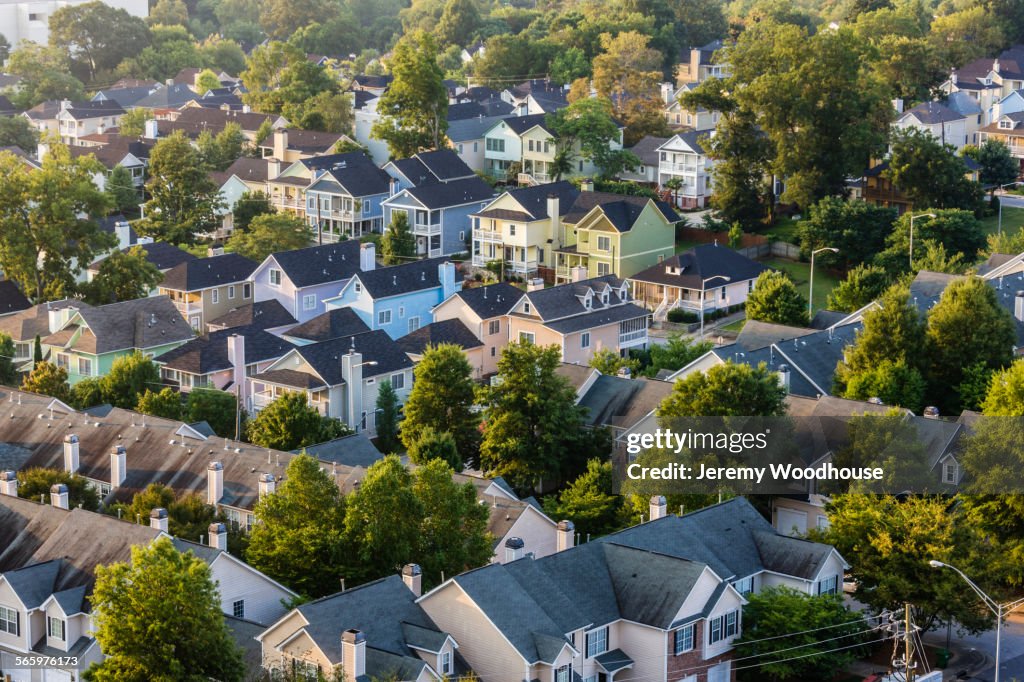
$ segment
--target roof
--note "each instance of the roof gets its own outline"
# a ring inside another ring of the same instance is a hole
[[[625,301],[619,297],[619,290],[624,286],[623,282],[613,275],[604,276],[537,290],[524,294],[529,300],[533,307],[545,322],[575,315],[597,311],[620,305]],[[610,288],[608,304],[602,303],[600,294]],[[583,300],[588,293],[591,293],[591,308],[587,308]]]
[[[276,121],[279,117],[268,114],[254,112],[230,111],[219,109],[196,107],[189,107],[181,111],[174,122],[183,128],[188,127],[193,128],[197,131],[208,129],[215,133],[220,131],[229,123],[237,123],[244,131],[256,131],[268,120],[272,122]]]
[[[9,280],[0,280],[0,316],[4,316],[26,310],[32,307],[31,303],[24,295],[13,281]]]
[[[465,288],[455,294],[482,320],[504,315],[522,298],[524,292],[508,283],[501,282],[479,287]]]
[[[514,109],[513,105],[497,97],[492,97],[449,105],[447,117],[450,125],[456,121],[489,119],[493,117],[500,118],[511,116]]]
[[[682,141],[697,154],[702,155],[706,154],[706,153],[700,141],[703,138],[707,137],[707,133],[703,132],[689,131],[682,132],[677,132],[674,136]],[[672,138],[668,138],[670,141]]]
[[[567,211],[575,201],[580,192],[568,181],[553,182],[512,190],[506,193],[511,198],[515,200],[527,213],[527,220],[541,220],[549,218],[547,201],[550,195],[554,195],[559,199],[559,211]]]
[[[938,102],[931,101],[921,103],[914,107],[905,111],[899,118],[899,120],[904,120],[910,117],[914,117],[923,125],[931,125],[951,122],[963,119],[963,115],[952,110],[943,104]]]
[[[658,148],[666,142],[670,138],[658,137],[647,135],[640,139],[629,151],[638,157],[647,166],[653,166],[657,167],[660,162]]]
[[[70,308],[78,309],[92,307],[84,302],[72,299],[64,299],[59,301],[43,303],[7,316],[0,317],[0,332],[6,333],[16,341],[32,340],[38,335],[43,337],[49,334],[49,311]]]
[[[727,277],[733,282],[755,279],[768,268],[728,247],[704,244],[696,246],[631,276],[630,280],[654,283],[696,290],[715,287],[709,285],[721,286],[727,281],[723,279],[706,282],[709,277]]]
[[[482,342],[470,331],[462,321],[456,318],[451,318],[426,325],[398,339],[397,342],[404,352],[411,355],[422,355],[427,347],[443,344],[454,344],[465,350],[483,346]]]
[[[226,178],[235,176],[244,182],[259,183],[266,182],[269,178],[270,160],[262,158],[241,157],[235,161],[224,171],[220,175]]]
[[[101,101],[80,101],[70,102],[63,110],[74,119],[79,120],[94,118],[117,116],[123,115],[125,111],[123,107],[115,101]]]
[[[133,349],[146,349],[194,338],[194,333],[167,296],[156,296],[79,309],[78,314],[87,327],[73,346],[87,353],[100,354]],[[43,343],[49,345],[64,345],[60,331],[43,339]],[[66,326],[63,331],[67,331],[70,327]]]
[[[544,326],[563,335],[633,319],[648,317],[650,312],[632,303],[627,303],[623,305],[614,305],[583,314],[578,314],[571,317],[545,322]]]
[[[406,294],[442,286],[439,272],[440,266],[451,262],[448,258],[442,257],[419,260],[357,273],[357,277],[369,295],[376,299]]]
[[[149,95],[135,102],[135,108],[178,108],[190,101],[197,99],[198,95],[187,85],[182,83],[177,83],[157,89]]]
[[[348,167],[356,165],[369,166],[375,166],[371,158],[367,156],[365,152],[359,150],[355,151],[317,156],[299,160],[298,163],[302,164],[306,169],[315,170],[326,169],[338,167]]]
[[[306,192],[314,191],[341,194],[347,194],[353,197],[369,196],[389,193],[392,179],[385,171],[374,166],[360,165],[350,167],[334,167],[326,171],[324,175],[310,185]]]
[[[228,328],[244,326],[256,326],[266,329],[296,324],[296,320],[283,306],[276,298],[269,300],[246,304],[235,308],[218,318],[207,323],[207,328]]]
[[[202,375],[231,369],[234,365],[229,358],[228,344],[230,336],[237,335],[244,338],[244,360],[246,365],[280,358],[293,348],[292,344],[256,326],[257,327],[238,327],[212,332],[208,336],[195,338],[188,342],[157,357],[155,361],[168,368],[196,375]]]
[[[445,182],[459,178],[475,177],[474,171],[451,149],[440,149],[431,151],[417,153],[415,157],[438,181]]]
[[[453,180],[449,182],[428,184],[406,189],[405,192],[414,198],[427,209],[438,209],[488,201],[494,197],[494,191],[490,185],[475,175],[468,178]]]
[[[160,287],[177,291],[197,291],[247,280],[257,267],[256,263],[236,253],[225,253],[205,258],[188,260],[179,264],[166,272]]]
[[[183,262],[197,258],[196,256],[167,242],[151,242],[142,244],[137,244],[121,250],[125,253],[136,246],[141,247],[145,253],[146,260],[162,271],[166,271]],[[96,270],[103,261],[98,260],[90,265],[90,269]]]
[[[348,337],[342,337],[298,347],[293,351],[301,356],[325,382],[329,387],[344,384],[341,358],[352,350],[362,355],[364,362],[376,362],[375,366],[366,366],[363,371],[364,377],[374,376],[409,369],[414,365],[398,344],[383,330],[375,330]],[[269,372],[259,375],[265,377]]]
[[[466,106],[475,106],[475,103],[469,103],[449,106],[449,125],[446,135],[453,143],[481,140],[486,132],[500,120],[508,118],[509,114],[501,114],[489,116],[477,116],[455,119],[451,118],[451,113],[454,108]]]
[[[587,421],[589,425],[606,425],[623,428],[629,428],[656,409],[671,392],[673,387],[673,383],[642,378],[638,380],[606,375],[600,375],[580,398],[578,405],[588,410]]]
[[[143,162],[148,159],[155,142],[146,140],[125,138],[118,135],[105,144],[98,146],[72,146],[68,148],[73,157],[93,156],[107,168],[111,170],[118,165],[129,155],[134,156]]]
[[[112,100],[124,108],[130,108],[138,101],[152,93],[159,86],[154,84],[142,84],[129,87],[119,87],[101,90],[97,92],[94,98]]]
[[[563,223],[576,224],[595,208],[599,207],[611,224],[620,232],[626,232],[630,230],[648,204],[652,202],[668,223],[677,223],[681,219],[669,203],[662,201],[655,201],[647,197],[631,196],[602,192],[585,191],[579,194],[563,218]]]
[[[547,113],[534,114],[523,116],[515,116],[504,119],[504,123],[517,135],[521,135],[533,128],[539,126],[550,134],[555,135],[546,126]]]
[[[360,260],[360,243],[356,240],[346,240],[338,243],[274,253],[271,256],[296,287],[307,287],[332,282],[338,282],[348,279],[359,270]]]
[[[341,133],[333,133],[292,128],[287,128],[287,148],[302,153],[309,153],[314,154],[321,153],[331,150],[345,135]],[[264,148],[273,145],[273,135],[263,143]]]
[[[335,462],[346,466],[367,468],[385,456],[373,444],[364,432],[354,434],[302,448],[294,452],[303,452],[324,461]]]
[[[311,341],[323,341],[344,336],[351,336],[370,331],[370,329],[356,313],[353,309],[345,307],[329,310],[306,321],[286,331],[284,336]]]

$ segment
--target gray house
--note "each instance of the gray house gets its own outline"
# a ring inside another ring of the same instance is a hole
[[[494,193],[491,187],[481,179],[474,175],[468,178],[441,183],[435,182],[405,189],[384,201],[384,220],[388,225],[397,212],[406,212],[410,229],[416,238],[417,254],[432,257],[444,256],[467,251],[467,240],[470,236],[472,228],[470,214],[480,211],[493,199]]]

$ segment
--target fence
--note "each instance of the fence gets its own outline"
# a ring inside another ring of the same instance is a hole
[[[796,260],[800,259],[800,249],[797,245],[779,241],[770,241],[765,235],[750,234],[744,233],[741,241],[740,248],[736,249],[738,253],[752,259],[759,259],[773,257],[778,257]],[[715,232],[698,228],[687,227],[679,230],[679,240],[684,241],[695,242],[699,244],[716,243],[724,246],[729,244],[728,232]]]

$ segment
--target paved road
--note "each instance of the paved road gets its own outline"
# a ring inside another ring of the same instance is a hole
[[[1024,682],[1024,614],[1017,613],[1013,615],[1004,625],[1002,634],[1001,657],[1001,682],[1010,682],[1014,680]],[[994,663],[996,635],[994,630],[975,636],[958,637],[954,631],[954,640],[961,645],[975,648],[987,654]],[[993,664],[988,669],[975,676],[973,680],[988,682],[995,681]],[[925,637],[929,643],[935,642],[944,645],[945,639],[944,632],[932,632]]]

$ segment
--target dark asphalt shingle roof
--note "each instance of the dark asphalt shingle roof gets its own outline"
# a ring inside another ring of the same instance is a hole
[[[646,379],[631,379],[601,374],[590,386],[577,403],[588,410],[587,421],[589,425],[606,425],[622,427],[630,427],[657,408],[664,399],[671,393],[673,385],[669,382]]]
[[[950,109],[942,103],[931,101],[920,103],[911,109],[906,110],[900,118],[915,117],[922,125],[929,125],[952,122],[963,119],[962,115]]]
[[[439,181],[444,182],[458,178],[474,177],[474,171],[451,149],[441,149],[418,153],[416,157]]]
[[[364,432],[358,433],[302,448],[293,452],[297,453],[304,452],[318,459],[351,467],[357,467],[368,468],[377,461],[383,458],[384,454],[378,450]]]
[[[483,320],[507,314],[514,304],[522,298],[525,292],[507,283],[501,282],[485,286],[463,289],[455,295],[463,300],[470,309]]]
[[[124,108],[116,101],[111,100],[101,101],[81,101],[71,102],[65,111],[73,118],[79,120],[102,117],[117,116],[123,115],[125,112]]]
[[[405,191],[428,209],[446,208],[487,201],[494,197],[494,189],[479,177],[474,176],[466,178],[443,183],[437,183],[409,188]]]
[[[373,298],[378,299],[442,286],[439,273],[439,266],[450,261],[447,257],[439,257],[400,264],[376,269],[366,272],[360,272],[355,274],[365,289]]]
[[[553,135],[546,125],[546,113],[540,114],[533,114],[525,116],[517,116],[504,119],[504,123],[514,132],[518,135],[521,135],[534,127],[539,126],[549,133]]]
[[[449,118],[449,127],[446,134],[452,142],[469,142],[483,139],[485,132],[490,129],[500,120],[507,118],[509,114],[499,114],[490,116],[474,116],[469,118],[455,119]],[[454,105],[455,107],[472,105]],[[449,107],[450,113],[454,107]]]
[[[651,200],[646,197],[628,196],[604,192],[581,192],[563,217],[563,223],[576,224],[596,207],[600,207],[602,211],[619,232],[629,231]],[[661,201],[654,201],[655,206],[669,223],[679,222],[680,217],[668,203]]]
[[[407,354],[422,355],[428,346],[443,344],[454,344],[465,350],[482,346],[483,344],[466,326],[462,321],[456,318],[435,322],[422,327],[398,339],[397,343]]]
[[[544,184],[512,190],[506,193],[512,198],[528,213],[531,220],[540,220],[549,218],[547,202],[549,195],[557,195],[559,202],[559,209],[563,216],[581,192],[566,180],[557,182]]]
[[[26,310],[32,307],[31,303],[24,295],[13,281],[9,280],[2,280],[0,283],[0,316],[2,316]]]
[[[363,362],[377,362],[375,366],[367,365],[363,367],[363,377],[369,377],[404,370],[412,367],[413,363],[397,343],[384,330],[376,330],[348,337],[342,337],[298,347],[293,351],[301,356],[328,385],[333,386],[344,383],[342,375],[342,357],[352,349],[361,354]]]
[[[233,309],[215,320],[208,322],[208,327],[228,328],[253,325],[265,329],[297,324],[295,319],[276,298],[269,300],[246,304]]]
[[[719,287],[726,284],[725,280],[715,280],[702,284],[707,277],[728,276],[731,282],[738,282],[757,278],[767,267],[742,255],[729,247],[704,244],[694,247],[630,277],[631,280],[660,284],[696,290]],[[668,273],[670,268],[674,268],[673,274]]]
[[[238,327],[214,332],[207,336],[196,338],[155,358],[157,362],[169,368],[197,375],[202,375],[233,368],[228,352],[228,338],[236,334],[244,338],[244,358],[247,365],[279,358],[293,348],[292,344],[258,327]]]
[[[641,160],[645,165],[658,167],[660,161],[658,148],[670,138],[652,136],[648,135],[641,139],[629,150]]]
[[[374,166],[357,165],[350,167],[335,167],[327,170],[323,176],[312,183],[307,191],[315,191],[331,193],[346,194],[353,197],[362,197],[389,193],[392,179],[385,171]]]
[[[450,137],[451,129],[451,123],[474,120],[485,120],[495,117],[509,117],[515,107],[499,98],[489,98],[481,101],[466,102],[449,105],[448,110],[449,132],[449,139],[456,140]],[[495,121],[491,120],[475,139],[482,137],[484,131],[492,126]]]
[[[165,274],[161,287],[178,291],[197,291],[218,286],[242,282],[248,279],[257,267],[256,263],[236,253],[224,253],[224,254],[186,261],[174,267]]]
[[[623,300],[618,295],[624,283],[612,274],[534,291],[525,294],[535,310],[545,322],[575,315],[599,311],[622,304]],[[584,303],[585,296],[591,291],[591,308],[587,308]],[[600,298],[605,291],[609,291],[609,302],[605,305]]]
[[[60,568],[60,560],[51,560],[2,573],[5,580],[27,609],[36,609],[52,594]]]
[[[288,330],[285,334],[286,336],[311,341],[324,341],[344,336],[351,336],[369,331],[371,330],[351,308],[335,308],[327,311],[315,317]]]
[[[645,317],[649,315],[648,311],[632,303],[605,308],[588,313],[575,315],[574,316],[545,323],[545,327],[562,334],[567,334],[633,319]]]
[[[359,270],[360,258],[360,243],[356,240],[348,240],[337,243],[275,253],[271,255],[295,287],[306,287],[348,279]]]
[[[194,333],[169,299],[165,296],[154,296],[90,308],[81,308],[78,313],[89,328],[75,345],[85,352],[100,354],[123,350],[145,349],[181,341],[186,341],[194,337]],[[62,330],[43,340],[44,345],[51,340],[59,342],[67,330]]]
[[[153,242],[144,244],[135,244],[144,250],[146,254],[146,260],[162,271],[168,270],[185,261],[196,259],[196,256],[173,245],[165,242]],[[99,260],[90,265],[91,269],[97,269],[103,260]],[[121,250],[126,254],[130,247]]]

